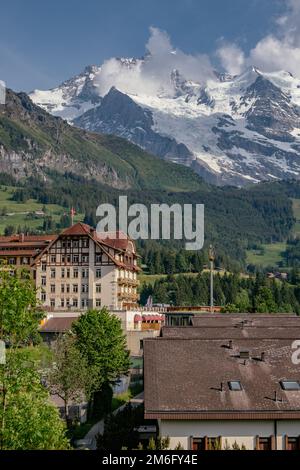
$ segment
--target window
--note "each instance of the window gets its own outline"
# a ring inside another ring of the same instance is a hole
[[[299,437],[295,437],[285,436],[286,441],[285,444],[285,450],[299,450],[300,446],[299,447],[300,441]]]
[[[87,239],[82,239],[82,247],[83,247],[87,248],[89,245],[89,240]]]
[[[101,299],[96,299],[96,307],[101,307]]]
[[[240,391],[242,390],[242,386],[240,382],[241,381],[230,381],[228,382],[229,388],[232,391]]]
[[[101,278],[101,268],[97,268],[99,269],[96,269],[96,278]]]
[[[42,263],[41,267],[42,271],[46,271],[47,266],[45,262],[42,262]]]
[[[70,293],[70,284],[67,284],[66,287],[66,292],[69,293]]]
[[[56,277],[56,272],[55,268],[51,268],[50,276],[52,279]]]
[[[70,307],[70,300],[68,297],[66,300],[66,306],[69,307]]]
[[[67,257],[67,263],[70,263],[71,261],[71,255],[67,255],[66,259]]]
[[[78,278],[78,269],[76,268],[74,268],[73,272],[73,276],[74,278]]]
[[[82,293],[88,293],[88,285],[86,284],[82,284],[81,289]]]
[[[64,293],[65,291],[65,285],[63,284],[61,284],[61,293]]]
[[[78,284],[73,284],[73,293],[78,293]]]
[[[82,263],[88,263],[89,260],[89,256],[87,255],[82,255]]]
[[[64,306],[65,302],[64,304],[64,299],[61,299],[61,307],[65,307]]]
[[[73,299],[73,307],[78,307],[78,300],[77,299]]]
[[[82,298],[81,303],[82,308],[87,307],[88,303],[87,299],[83,299]]]
[[[77,240],[73,240],[73,246],[74,248],[78,248],[79,244],[79,241]]]
[[[206,440],[205,438],[193,438],[192,441],[192,449],[190,450],[197,451],[202,450],[206,450],[205,446]]]
[[[65,276],[65,270],[63,267],[61,270],[61,277],[64,278]]]
[[[69,277],[70,279],[70,268],[67,268],[66,274],[68,279]]]
[[[83,269],[82,272],[82,277],[84,278],[88,278],[88,269]]]
[[[143,350],[143,339],[140,339],[140,350]]]
[[[56,263],[56,255],[51,255],[51,263]]]
[[[258,437],[257,449],[255,450],[263,450],[265,451],[272,450],[272,446],[271,437]]]
[[[50,305],[52,308],[55,307],[55,299],[50,299]]]
[[[46,301],[46,294],[47,293],[43,292],[41,294],[41,301],[44,302]]]
[[[100,254],[96,254],[96,263],[101,263],[102,259],[102,255]]]
[[[42,286],[46,286],[46,276],[42,276],[41,279],[41,284]]]
[[[79,255],[73,255],[73,263],[78,263],[79,261]]]
[[[284,380],[280,382],[280,384],[283,390],[290,391],[299,391],[300,389],[300,385],[298,381],[288,380]]]
[[[101,293],[101,284],[96,284],[96,293]]]
[[[51,293],[55,293],[55,284],[51,284],[50,287],[50,291]]]
[[[191,446],[193,450],[197,451],[202,450],[220,450],[222,447],[221,437],[211,437],[203,436],[205,437],[197,438],[192,438]]]

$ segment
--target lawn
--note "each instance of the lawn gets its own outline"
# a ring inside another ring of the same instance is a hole
[[[35,230],[42,230],[43,222],[45,216],[51,216],[55,222],[59,222],[61,216],[68,210],[60,205],[52,204],[43,205],[32,198],[25,202],[16,202],[11,199],[16,188],[9,186],[0,186],[0,212],[5,211],[6,215],[0,215],[0,234],[3,234],[6,226],[11,225],[17,228],[19,226],[25,226]],[[82,214],[77,214],[74,218],[75,222],[82,220],[83,216]],[[37,211],[43,211],[43,206],[46,210],[44,215],[38,215],[34,213]]]
[[[286,248],[286,242],[279,242],[281,243],[265,244],[261,245],[261,249],[249,250],[247,252],[247,263],[257,265],[264,267],[271,266],[279,266],[279,263],[283,261],[283,257],[282,255]]]

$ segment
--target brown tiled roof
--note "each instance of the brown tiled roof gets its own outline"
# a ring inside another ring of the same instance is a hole
[[[145,418],[186,419],[265,419],[300,418],[300,392],[282,390],[279,383],[282,379],[299,381],[300,377],[300,366],[292,363],[291,357],[293,352],[291,339],[234,339],[233,348],[229,349],[224,339],[179,339],[162,337],[155,339],[145,339],[144,345]],[[243,387],[242,391],[229,391],[228,381],[239,380]],[[248,350],[251,358],[245,361],[240,358],[240,350]],[[261,352],[265,352],[265,361],[261,360]],[[278,394],[275,401],[275,390]],[[221,392],[221,383],[224,384]]]
[[[236,327],[232,326],[224,327],[205,327],[207,326],[199,327],[190,326],[180,327],[164,326],[161,331],[161,336],[165,338],[196,339],[231,339],[246,338],[256,339],[283,338],[300,339],[300,317],[298,320],[298,325],[291,326],[251,327]]]
[[[214,315],[216,314],[205,315],[197,314],[192,319],[193,326],[204,327],[215,327],[238,326],[244,325],[256,327],[275,326],[291,326],[300,324],[300,317],[292,314],[238,314],[240,315],[230,314]]]
[[[41,326],[40,331],[42,333],[62,333],[70,330],[73,322],[78,318],[73,316],[69,316],[67,317],[53,317],[49,319]]]

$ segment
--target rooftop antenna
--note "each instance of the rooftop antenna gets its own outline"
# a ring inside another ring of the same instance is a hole
[[[213,272],[214,268],[215,252],[213,245],[210,245],[209,248],[209,252],[210,270],[210,312],[212,313],[214,308],[213,287]]]

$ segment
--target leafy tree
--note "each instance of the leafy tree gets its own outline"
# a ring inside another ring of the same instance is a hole
[[[39,339],[37,331],[40,322],[44,315],[42,311],[38,308],[36,297],[36,290],[27,270],[14,270],[13,275],[11,273],[11,269],[7,270],[4,266],[0,271],[0,337],[3,341],[8,342],[10,346],[19,346]]]
[[[122,448],[131,449],[137,449],[139,442],[139,436],[136,428],[144,422],[144,410],[143,405],[134,408],[129,402],[126,406],[115,414],[111,414],[106,417],[104,425],[104,433],[97,436],[97,450],[104,450],[108,449],[112,450],[121,450]]]
[[[89,372],[87,360],[76,346],[75,338],[70,335],[62,335],[57,340],[54,346],[53,355],[54,364],[48,375],[49,388],[52,394],[58,395],[64,402],[65,417],[67,425],[70,423],[69,416],[69,406],[71,402],[75,403],[79,403],[89,398],[93,384],[92,382],[93,378]]]
[[[35,289],[27,271],[16,270],[12,273],[4,267],[0,270],[0,339],[9,345],[6,356],[6,363],[0,365],[0,449],[62,449],[68,447],[68,442],[65,437],[65,430],[62,422],[59,417],[57,408],[49,402],[49,394],[41,382],[41,378],[31,358],[30,352],[24,347],[38,337],[38,326],[43,315],[37,306]]]
[[[122,375],[127,374],[130,366],[129,353],[126,344],[126,339],[123,333],[120,320],[105,308],[99,310],[90,310],[83,314],[79,318],[72,326],[72,330],[75,336],[77,346],[84,357],[86,358],[91,376],[93,376],[94,405],[97,397],[94,392],[100,392],[105,383],[113,383]]]
[[[14,234],[15,232],[15,227],[13,225],[9,225],[5,227],[4,231],[4,235],[6,236],[10,236]]]
[[[67,449],[69,446],[68,441],[65,436],[65,428],[59,416],[57,408],[49,402],[49,395],[47,391],[41,383],[39,374],[37,372],[26,351],[22,349],[13,349],[8,352],[6,364],[0,366],[0,388],[1,392],[0,403],[0,446],[1,450],[38,450]]]
[[[275,312],[276,310],[276,305],[274,301],[271,289],[268,287],[262,286],[258,289],[258,293],[255,299],[255,310],[259,313],[268,313]]]

